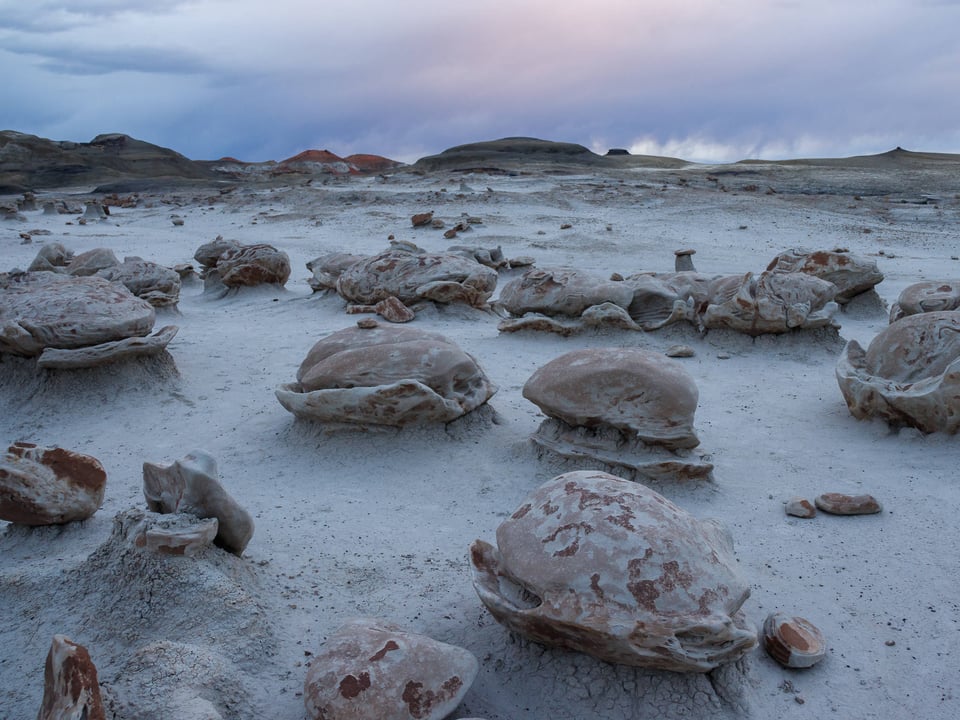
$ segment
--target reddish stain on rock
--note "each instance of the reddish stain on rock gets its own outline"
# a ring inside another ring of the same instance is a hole
[[[388,652],[400,649],[399,646],[394,640],[389,640],[382,649],[377,652],[376,654],[369,658],[369,662],[376,662],[384,658]]]
[[[357,677],[353,675],[348,675],[340,682],[339,689],[341,695],[349,700],[355,698],[371,686],[369,673],[363,672]]]

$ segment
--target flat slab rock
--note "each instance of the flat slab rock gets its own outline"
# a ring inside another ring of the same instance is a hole
[[[98,277],[72,277],[50,272],[29,272],[20,274],[0,274],[0,351],[29,357],[40,355],[46,348],[75,349],[149,334],[155,322],[155,312],[150,303],[135,296],[124,286]]]
[[[304,684],[304,701],[309,716],[315,720],[356,720],[360,718],[378,718],[394,720],[439,720],[449,715],[460,703],[475,679],[479,666],[475,657],[467,650],[434,640],[426,636],[404,631],[395,625],[375,619],[357,619],[342,626],[324,644],[313,657]]]
[[[42,447],[30,443],[18,442],[11,446],[0,460],[0,519],[15,523],[34,526],[60,524],[87,519],[95,513],[103,501],[106,483],[106,471],[96,458],[56,447]]]
[[[157,355],[163,352],[179,330],[178,326],[164,326],[154,334],[143,337],[133,337],[86,347],[73,349],[62,349],[48,348],[43,351],[37,361],[37,367],[52,369],[72,369],[98,366],[132,358]]]

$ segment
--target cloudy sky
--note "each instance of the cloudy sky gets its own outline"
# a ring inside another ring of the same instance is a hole
[[[101,132],[123,132],[203,160],[229,155],[248,160],[283,159],[311,147],[341,154],[369,152],[409,161],[460,143],[518,135],[582,143],[601,153],[611,146],[696,160],[731,161],[743,158],[824,157],[882,152],[898,145],[916,150],[960,153],[960,0],[332,0],[0,0],[0,75],[3,79],[0,127],[60,140],[88,141]]]

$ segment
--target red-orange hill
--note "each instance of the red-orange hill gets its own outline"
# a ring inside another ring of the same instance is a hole
[[[343,158],[327,150],[306,150],[279,163],[279,167],[288,167],[303,163],[320,163],[325,164],[344,163],[350,167],[349,173],[358,173],[379,172],[399,166],[401,163],[382,156],[367,154],[354,154]]]

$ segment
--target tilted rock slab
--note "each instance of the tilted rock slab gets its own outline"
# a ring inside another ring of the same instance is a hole
[[[281,386],[275,394],[284,407],[298,417],[333,424],[399,426],[451,421],[479,407],[495,393],[496,389],[473,358],[444,336],[412,328],[375,325],[370,328],[351,327],[334,333],[313,346],[297,372],[297,382]]]
[[[216,269],[223,284],[229,288],[266,284],[285,285],[291,273],[289,255],[268,244],[254,244],[226,250],[217,260]]]
[[[468,650],[434,640],[426,636],[404,631],[395,625],[374,619],[357,619],[345,624],[330,637],[313,657],[304,685],[304,703],[312,720],[440,720],[454,711],[472,684],[478,672],[478,662]]]
[[[878,334],[865,350],[854,340],[849,341],[836,367],[837,381],[850,412],[857,418],[878,417],[895,426],[911,426],[926,432],[942,432],[954,434],[960,431],[960,311],[941,311],[911,315],[895,322]]]
[[[121,283],[136,296],[145,300],[155,307],[175,306],[178,302],[181,289],[181,276],[174,270],[137,257],[127,257],[121,264],[98,271],[96,275],[111,281]]]
[[[56,447],[41,447],[30,443],[18,442],[11,446],[0,460],[0,519],[24,525],[53,525],[88,519],[95,513],[103,501],[106,482],[105,470],[96,458]]]
[[[253,517],[229,495],[218,479],[216,460],[209,454],[199,449],[166,466],[145,462],[143,466],[144,494],[150,511],[160,513],[189,513],[199,518],[217,518],[218,527],[214,541],[216,545],[238,555],[242,555],[254,532]]]
[[[48,348],[43,351],[37,361],[37,367],[49,369],[70,369],[94,367],[132,358],[158,355],[163,352],[179,330],[178,326],[164,326],[155,333],[146,337],[135,337],[74,349],[62,349]]]
[[[834,300],[842,305],[848,302],[854,297],[873,288],[885,278],[874,260],[846,252],[818,250],[790,249],[775,257],[768,266],[766,270],[778,273],[788,273],[801,272],[832,283],[838,288]]]
[[[926,312],[947,311],[957,310],[960,306],[960,280],[925,281],[913,284],[903,290],[890,310],[890,322],[892,323],[907,316]]]
[[[432,254],[396,249],[392,249],[346,267],[337,279],[337,292],[349,302],[372,305],[392,295],[407,305],[427,299],[445,303],[458,302],[477,307],[483,306],[495,290],[498,278],[496,271],[460,254]]]
[[[74,349],[134,337],[142,337],[149,334],[155,322],[155,309],[146,301],[136,297],[123,286],[98,277],[71,277],[49,272],[29,272],[15,275],[0,274],[0,351],[22,356],[37,356],[46,348]]]
[[[699,316],[702,326],[709,329],[725,328],[752,335],[784,333],[796,329],[810,329],[833,325],[833,317],[839,307],[833,300],[836,293],[836,286],[815,276],[797,272],[787,273],[765,271],[755,278],[751,272],[745,274],[735,292],[729,299],[714,298]]]
[[[36,720],[106,720],[100,691],[97,670],[86,648],[62,635],[54,635],[45,665],[43,701]]]
[[[756,630],[745,619],[740,609],[750,594],[750,584],[739,574],[730,534],[715,521],[697,519],[647,487],[602,472],[580,471],[557,476],[532,492],[497,530],[497,548],[479,539],[470,547],[474,586],[483,604],[502,625],[538,642],[578,650],[608,662],[679,672],[706,672],[738,659],[757,644]]]

